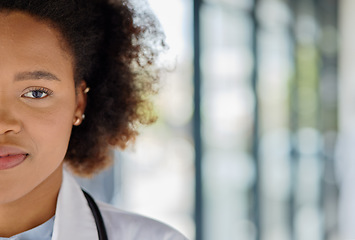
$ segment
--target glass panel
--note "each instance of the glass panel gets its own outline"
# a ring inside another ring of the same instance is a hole
[[[216,5],[216,7],[224,7],[227,9],[240,10],[240,9],[247,10],[251,9],[253,5],[253,1],[251,0],[204,0],[204,3]]]
[[[289,200],[291,188],[291,167],[289,155],[290,149],[289,112],[289,82],[292,76],[293,65],[292,56],[292,44],[289,34],[289,28],[291,16],[289,8],[284,2],[271,0],[261,0],[257,13],[260,23],[260,27],[258,35],[259,45],[258,51],[259,55],[259,81],[258,88],[259,92],[261,127],[260,152],[261,172],[261,184],[262,192],[260,200],[262,204],[261,210],[262,222],[262,228],[261,239],[270,240],[284,240],[291,239],[290,230],[289,213]]]
[[[248,151],[253,115],[253,99],[249,82],[253,63],[250,49],[251,35],[251,24],[248,15],[242,12],[232,12],[220,7],[206,4],[202,9],[202,37],[202,71],[203,79],[202,96],[203,100],[202,107],[203,124],[202,129],[204,148],[203,169],[204,173],[203,177],[205,189],[205,234],[205,240],[224,239],[252,239],[256,229],[249,217],[249,191],[253,182],[254,174],[253,162]]]

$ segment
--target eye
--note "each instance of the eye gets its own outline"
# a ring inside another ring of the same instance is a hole
[[[52,95],[53,92],[51,90],[44,88],[33,88],[31,89],[30,89],[25,93],[21,96],[23,97],[35,99],[42,99],[47,97],[48,96]]]

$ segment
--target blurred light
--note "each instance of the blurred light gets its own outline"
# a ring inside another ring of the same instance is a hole
[[[319,234],[322,232],[321,225],[320,216],[321,218],[318,208],[314,205],[305,205],[300,207],[297,213],[296,220],[296,224],[297,234],[296,239],[303,240],[321,240],[322,238],[323,237]]]
[[[319,28],[314,18],[314,16],[305,15],[301,16],[300,16],[298,22],[297,20],[296,29],[296,36],[301,44],[306,44],[304,45],[310,44],[314,44],[319,36],[320,32],[319,33]]]
[[[304,128],[299,130],[298,135],[299,148],[300,154],[305,155],[313,155],[313,156],[318,153],[320,141],[320,138],[318,130],[311,128]]]
[[[290,24],[291,24],[292,19],[291,18],[291,14],[290,10],[286,4],[288,3],[281,1],[261,1],[258,8],[257,13],[263,28],[270,30],[268,31],[276,32],[284,30],[280,26],[285,26],[285,28]]]

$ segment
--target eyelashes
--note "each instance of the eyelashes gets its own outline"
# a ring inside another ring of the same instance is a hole
[[[47,97],[52,95],[53,93],[53,91],[49,89],[42,87],[31,87],[25,93],[20,96],[23,97],[33,99],[43,99]]]

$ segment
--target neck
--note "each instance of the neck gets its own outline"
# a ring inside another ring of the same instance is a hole
[[[61,166],[39,185],[29,193],[23,197],[11,203],[0,205],[0,237],[10,237],[36,227],[47,221],[55,215],[56,203],[62,180],[62,166]]]

